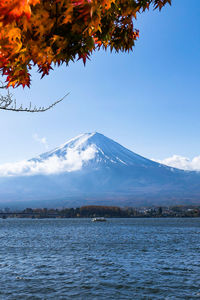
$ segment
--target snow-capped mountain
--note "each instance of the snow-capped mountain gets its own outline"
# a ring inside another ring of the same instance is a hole
[[[97,132],[93,133],[82,134],[68,141],[68,142],[53,150],[45,153],[31,160],[40,163],[53,158],[58,158],[64,162],[65,160],[66,167],[65,171],[71,172],[70,171],[88,167],[99,168],[112,168],[115,163],[119,167],[124,165],[128,167],[132,166],[157,166],[158,164],[139,155],[125,148],[116,142]]]
[[[200,173],[180,170],[157,163],[134,153],[112,140],[97,132],[79,135],[61,146],[27,161],[19,162],[15,164],[8,164],[0,166],[0,199],[1,205],[23,203],[23,206],[55,206],[59,205],[72,206],[77,206],[85,204],[140,205],[154,204],[195,203],[199,202],[200,184]]]

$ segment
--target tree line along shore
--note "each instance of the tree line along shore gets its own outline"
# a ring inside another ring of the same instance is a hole
[[[151,218],[182,217],[200,217],[200,206],[185,206],[155,207],[142,207],[138,208],[128,207],[124,208],[115,206],[99,206],[92,205],[88,206],[84,206],[76,208],[62,208],[58,209],[38,208],[27,208],[23,210],[13,210],[6,208],[0,210],[0,218],[63,218],[91,218],[95,217],[118,218]]]

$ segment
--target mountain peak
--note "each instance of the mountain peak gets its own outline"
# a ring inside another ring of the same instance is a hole
[[[95,144],[101,144],[105,142],[105,140],[111,140],[102,134],[97,132],[93,132],[89,133],[83,133],[79,135],[72,138],[63,144],[49,152],[43,154],[48,155],[54,153],[58,151],[62,151],[68,148],[72,148],[81,150],[83,148],[87,147],[88,145]]]
[[[96,132],[92,132],[90,133],[84,133],[77,136],[69,140],[65,143],[59,147],[49,152],[45,153],[34,159],[34,160],[39,162],[53,158],[51,157],[62,159],[63,163],[70,162],[70,171],[71,169],[71,162],[76,161],[82,161],[79,165],[81,170],[85,166],[90,167],[97,169],[99,168],[126,167],[143,165],[147,166],[151,165],[155,165],[156,163],[145,158],[127,149],[113,140],[107,137],[100,133]],[[73,170],[77,170],[77,168],[72,168]]]
[[[69,140],[64,144],[59,147],[62,147],[69,144],[73,142],[81,144],[86,142],[92,138],[98,138],[102,137],[107,138],[104,135],[97,132],[92,132],[88,133],[83,133]]]

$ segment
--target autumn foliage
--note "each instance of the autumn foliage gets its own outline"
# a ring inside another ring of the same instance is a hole
[[[80,59],[85,63],[95,49],[109,49],[119,51],[128,51],[132,49],[135,41],[139,35],[138,30],[134,29],[133,20],[137,14],[146,10],[152,4],[155,9],[160,9],[167,3],[171,4],[171,0],[0,0],[0,71],[6,76],[7,86],[30,86],[30,71],[33,65],[38,65],[38,70],[42,76],[48,75],[52,66],[73,61]]]

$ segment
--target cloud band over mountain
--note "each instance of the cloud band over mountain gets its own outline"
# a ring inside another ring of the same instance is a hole
[[[82,169],[83,163],[94,158],[96,151],[95,147],[92,145],[86,148],[86,149],[82,151],[78,151],[77,149],[69,148],[64,156],[65,157],[59,157],[55,155],[51,156],[45,160],[39,161],[36,160],[22,161],[14,163],[8,163],[0,165],[0,177],[19,176],[26,176],[42,174],[53,174],[65,172],[69,172],[76,171]]]
[[[184,170],[193,171],[200,171],[200,156],[197,156],[191,159],[190,159],[186,157],[177,155],[173,155],[173,156],[166,158],[162,160],[151,159],[159,163],[176,168]]]

